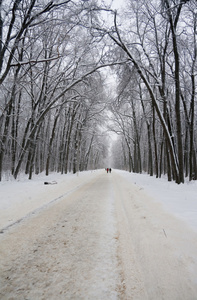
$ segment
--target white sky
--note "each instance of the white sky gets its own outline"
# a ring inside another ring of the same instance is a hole
[[[125,0],[104,0],[104,3],[108,4],[112,4],[112,8],[114,9],[118,9],[117,10],[121,8],[121,7],[125,5]]]
[[[123,5],[124,7],[125,1],[123,0],[113,0],[112,8],[118,9],[122,7]]]

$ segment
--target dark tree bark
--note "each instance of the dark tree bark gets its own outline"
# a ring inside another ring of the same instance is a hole
[[[173,21],[173,19],[170,6],[168,0],[165,0],[165,2],[167,10],[167,14],[169,18],[170,25],[172,37],[175,63],[175,72],[174,76],[175,86],[175,102],[176,124],[177,135],[178,157],[178,166],[179,168],[178,183],[184,183],[184,165],[183,154],[182,133],[182,125],[180,107],[180,94],[181,96],[180,87],[180,71],[179,54],[177,40],[176,28],[177,24],[180,14],[183,3],[182,1],[178,6],[176,15],[174,19]]]

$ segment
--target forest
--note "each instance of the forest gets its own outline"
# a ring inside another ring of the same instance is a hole
[[[17,179],[20,173],[25,173],[30,180],[34,174],[43,172],[47,175],[51,172],[67,173],[109,167],[140,173],[145,172],[158,178],[165,174],[168,181],[174,181],[179,184],[184,183],[186,178],[190,180],[197,180],[197,121],[196,92],[197,58],[197,0],[125,0],[122,8],[114,9],[110,1],[82,0],[0,0],[0,181],[6,173]],[[112,133],[117,135],[115,140],[109,139]],[[109,157],[112,165],[106,167]]]

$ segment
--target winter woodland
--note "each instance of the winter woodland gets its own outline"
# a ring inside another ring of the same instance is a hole
[[[16,178],[23,171],[30,180],[34,174],[56,172],[63,173],[110,167],[139,173],[146,172],[152,176],[161,177],[164,173],[168,179],[182,184],[187,176],[191,180],[197,180],[197,137],[196,132],[197,120],[196,93],[197,55],[197,0],[125,0],[123,9],[112,10],[108,1],[84,0],[0,0],[0,181],[6,173]],[[109,140],[112,132],[117,134],[116,140]],[[111,164],[106,166],[110,155]]]

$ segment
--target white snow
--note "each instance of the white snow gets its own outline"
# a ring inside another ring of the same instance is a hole
[[[157,179],[146,174],[142,174],[130,173],[122,171],[118,171],[124,178],[133,183],[144,189],[149,195],[153,196],[153,199],[157,202],[162,203],[163,207],[175,216],[183,220],[197,232],[197,181],[191,181],[189,182],[186,178],[186,183],[178,185],[176,183],[167,181],[167,178],[164,177]]]
[[[35,175],[31,181],[23,177],[16,181],[14,180],[5,180],[0,183],[0,229],[5,227],[21,218],[36,209],[63,195],[68,188],[71,191],[88,180],[92,174],[97,174],[97,171],[87,171],[75,175],[71,174],[63,175],[55,173],[46,176],[43,174]],[[176,216],[182,219],[197,232],[197,182],[193,181],[178,185],[173,182],[168,182],[166,178],[157,179],[146,174],[139,174],[116,170],[116,172],[132,183],[134,183],[141,188],[143,188],[157,202],[162,203],[163,207]],[[48,186],[44,185],[45,181],[51,182],[55,181],[59,184]],[[53,192],[48,195],[50,188]]]
[[[47,176],[43,174],[36,176],[30,181],[24,177],[20,177],[17,181],[11,180],[3,180],[0,184],[0,265],[0,293],[1,299],[77,299],[133,299],[138,300],[179,299],[194,299],[197,292],[197,202],[196,196],[197,182],[189,182],[179,185],[169,182],[165,178],[159,179],[143,174],[136,174],[118,170],[112,170],[112,174],[108,174],[103,170],[66,175],[54,174]],[[44,185],[45,181],[58,184]]]
[[[72,174],[63,175],[55,173],[51,174],[47,177],[44,173],[34,176],[33,180],[28,180],[26,175],[21,176],[17,181],[13,179],[3,180],[0,184],[0,230],[7,227],[28,215],[32,213],[36,210],[52,202],[62,198],[62,197],[70,192],[74,191],[87,181],[88,181],[91,175],[96,174],[92,171],[80,173],[74,175]],[[44,182],[52,183],[57,182],[57,184],[44,185]]]

